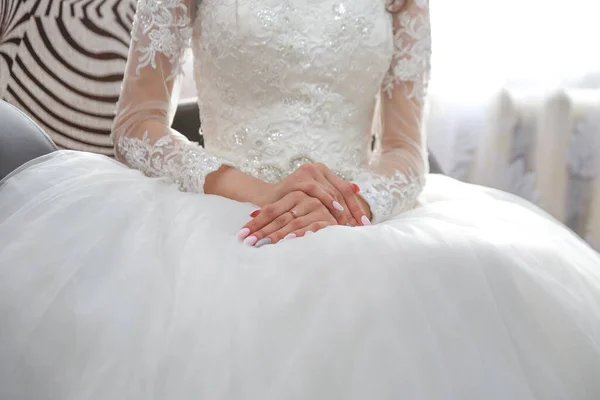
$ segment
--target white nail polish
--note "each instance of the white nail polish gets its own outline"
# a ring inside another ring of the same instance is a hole
[[[297,235],[293,233],[289,233],[291,234],[286,235],[283,240],[285,240],[292,239],[297,237]]]
[[[344,210],[343,206],[338,202],[336,201],[335,200],[332,204],[335,209],[339,211],[343,211]]]
[[[242,240],[250,233],[250,229],[248,228],[242,228],[236,235],[238,239]]]
[[[251,246],[253,246],[257,241],[258,240],[256,236],[253,235],[248,237],[243,241],[243,244]]]
[[[361,223],[366,226],[369,225],[371,225],[371,221],[365,216],[363,215],[361,218]]]
[[[308,231],[303,235],[306,236],[311,235],[315,233],[312,231]]]

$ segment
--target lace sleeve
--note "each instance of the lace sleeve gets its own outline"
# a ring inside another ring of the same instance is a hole
[[[399,10],[394,10],[394,5],[388,7],[393,13],[394,41],[394,53],[390,68],[384,79],[376,110],[376,134],[378,147],[375,152],[369,169],[361,172],[355,180],[360,187],[363,196],[370,206],[374,223],[381,222],[413,207],[424,185],[425,177],[428,169],[425,139],[422,127],[423,109],[430,68],[431,42],[428,0],[406,0]]]
[[[117,159],[149,176],[167,177],[178,185],[182,191],[202,192],[206,175],[218,169],[221,165],[220,160],[211,156],[199,145],[190,141],[169,127],[174,111],[173,105],[175,81],[180,77],[185,56],[190,47],[192,34],[191,21],[192,7],[196,4],[195,0],[139,0],[133,26],[132,39],[124,80],[112,131]]]

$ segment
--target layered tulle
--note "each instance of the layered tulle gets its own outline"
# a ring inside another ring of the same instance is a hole
[[[571,399],[600,399],[600,257],[572,234],[542,212],[510,195],[460,183],[441,176],[430,176],[418,208],[381,224],[364,227],[333,226],[310,236],[259,248],[243,246],[234,236],[255,207],[216,196],[180,192],[174,184],[147,177],[105,157],[63,151],[33,162],[0,185],[0,399],[130,399],[134,400],[193,399]]]

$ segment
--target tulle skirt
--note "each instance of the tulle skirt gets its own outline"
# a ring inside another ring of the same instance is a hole
[[[332,226],[312,235],[258,248],[244,246],[234,236],[255,207],[216,196],[181,192],[166,180],[148,178],[103,156],[64,151],[33,161],[0,183],[0,398],[4,400],[55,400],[118,399],[138,400],[351,399],[487,399],[600,399],[600,256],[569,231],[537,208],[508,194],[458,182],[443,176],[430,176],[417,208],[380,225],[361,227]]]

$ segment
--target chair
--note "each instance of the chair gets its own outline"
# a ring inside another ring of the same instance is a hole
[[[51,153],[57,149],[52,141],[41,128],[26,115],[16,107],[4,101],[0,100],[0,120],[2,123],[0,126],[0,180],[20,166],[29,161],[40,156]]]

